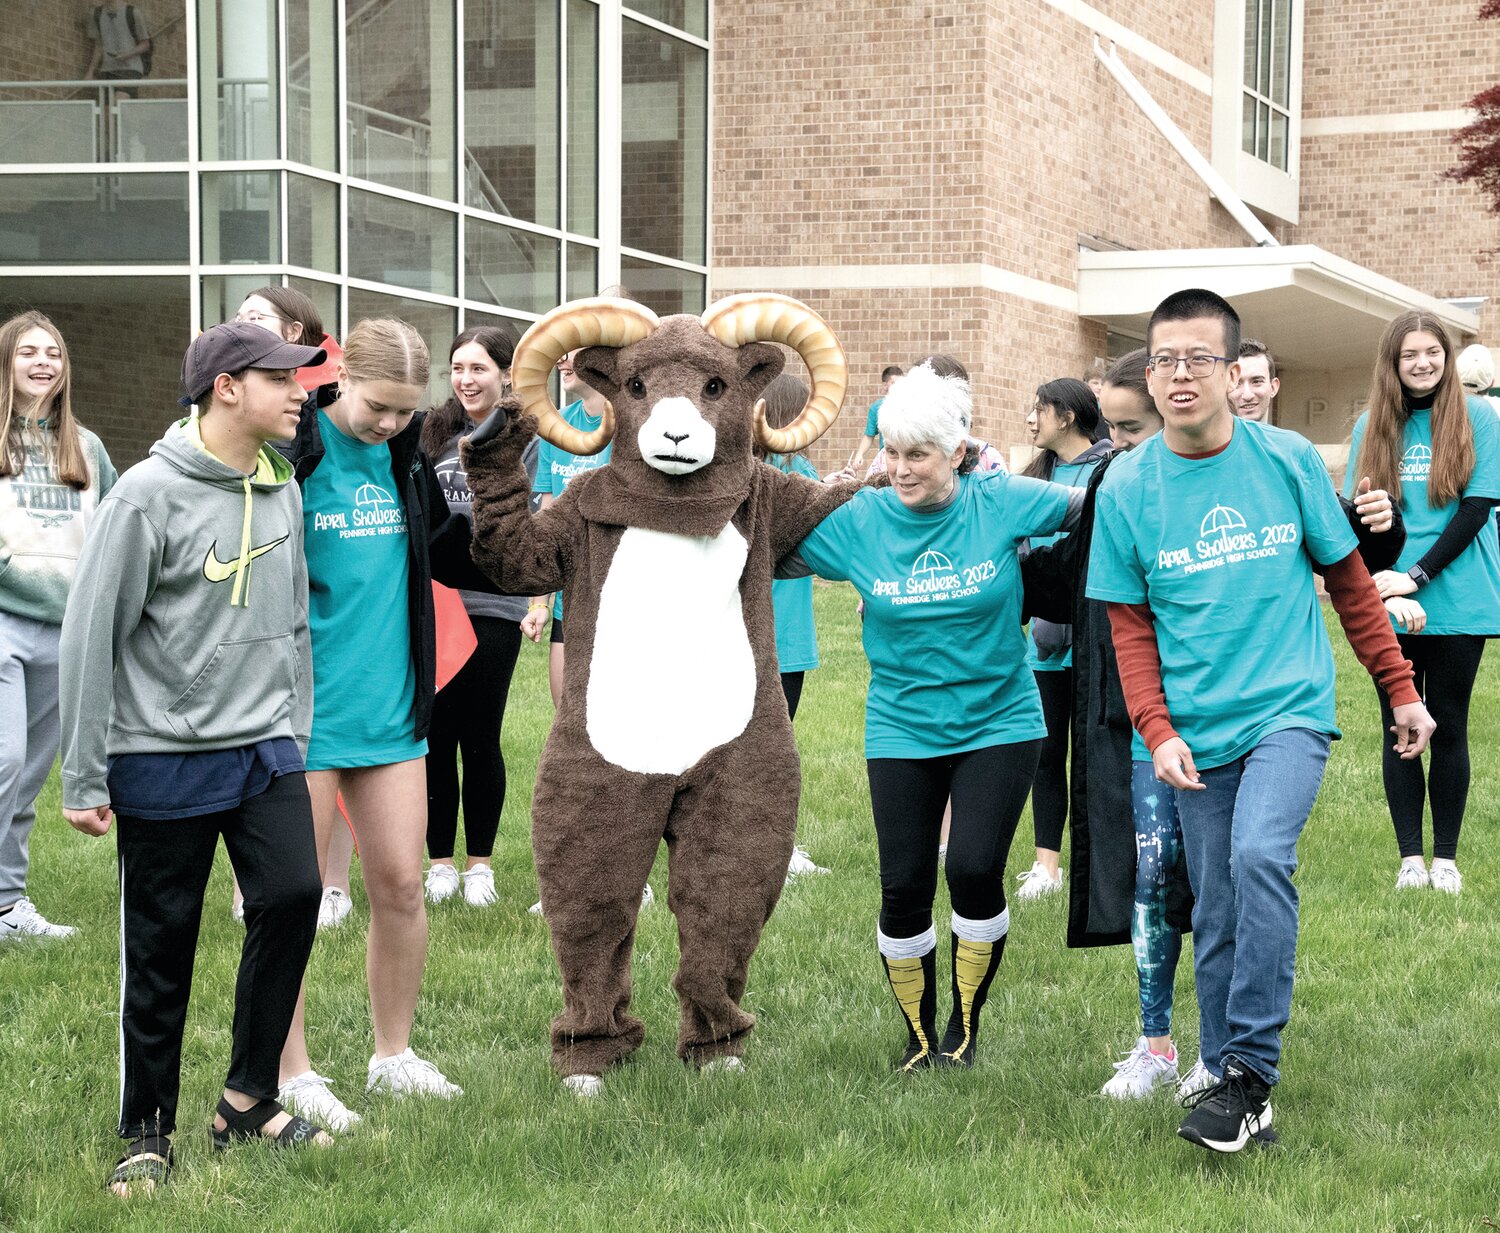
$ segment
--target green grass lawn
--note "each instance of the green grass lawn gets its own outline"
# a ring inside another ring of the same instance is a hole
[[[816,597],[824,667],[809,676],[798,726],[806,773],[800,839],[832,873],[789,887],[753,963],[746,1003],[759,1017],[744,1075],[692,1075],[674,1058],[676,932],[664,902],[665,862],[653,874],[659,902],[643,914],[636,952],[636,1008],[647,1023],[647,1043],[594,1103],[564,1092],[547,1065],[547,1025],[561,998],[543,923],[525,911],[537,895],[527,836],[530,780],[550,713],[543,647],[526,646],[508,711],[506,748],[511,787],[495,862],[501,905],[481,912],[454,901],[432,910],[429,964],[413,1044],[467,1090],[457,1103],[363,1103],[370,1035],[363,971],[363,898],[346,928],[320,937],[312,962],[308,1033],[316,1067],[367,1119],[332,1151],[284,1154],[254,1146],[212,1155],[206,1130],[228,1058],[231,991],[241,932],[229,917],[229,871],[222,857],[209,891],[185,1048],[177,1172],[168,1192],[124,1207],[99,1187],[119,1148],[112,1132],[117,1103],[117,902],[114,841],[83,838],[62,822],[55,774],[40,802],[30,892],[49,917],[81,927],[71,942],[0,951],[0,1229],[274,1230],[797,1230],[1473,1230],[1500,1225],[1500,757],[1500,675],[1492,647],[1473,708],[1475,774],[1462,852],[1464,896],[1391,892],[1398,858],[1379,783],[1374,692],[1337,632],[1342,740],[1301,847],[1302,928],[1296,997],[1275,1104],[1281,1147],[1219,1159],[1176,1138],[1179,1110],[1167,1099],[1121,1106],[1095,1094],[1139,1029],[1130,950],[1067,951],[1062,897],[1015,908],[1009,947],[986,1012],[979,1062],[973,1072],[893,1075],[904,1032],[873,947],[879,880],[860,748],[865,667],[849,589],[819,586]],[[1196,1054],[1196,1009],[1186,954],[1178,984],[1178,1040],[1187,1066]],[[1018,830],[1011,874],[1031,863],[1030,815]]]

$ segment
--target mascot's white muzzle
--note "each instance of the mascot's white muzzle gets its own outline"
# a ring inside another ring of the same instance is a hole
[[[682,475],[696,471],[712,461],[716,444],[716,431],[690,399],[678,396],[662,399],[656,403],[639,431],[637,440],[641,455],[647,464],[667,475]]]

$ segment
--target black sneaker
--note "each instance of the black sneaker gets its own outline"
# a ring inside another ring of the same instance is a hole
[[[1234,1064],[1225,1065],[1223,1079],[1213,1086],[1186,1098],[1183,1103],[1190,1111],[1179,1126],[1180,1136],[1202,1147],[1221,1153],[1239,1152],[1251,1138],[1263,1143],[1275,1142],[1268,1085],[1255,1073]]]

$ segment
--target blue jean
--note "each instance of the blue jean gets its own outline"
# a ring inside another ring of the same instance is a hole
[[[1291,877],[1296,868],[1296,844],[1315,802],[1330,750],[1330,735],[1305,729],[1290,729],[1269,734],[1247,755],[1227,765],[1201,772],[1202,790],[1176,792],[1195,905],[1193,914],[1195,978],[1200,1008],[1202,1054],[1206,1065],[1217,1074],[1232,1060],[1254,1071],[1269,1084],[1277,1083],[1282,1032],[1290,1015],[1298,924],[1298,895]]]
[[[1135,896],[1131,932],[1138,977],[1143,1035],[1156,1038],[1170,1034],[1175,976],[1182,948],[1182,934],[1167,921],[1167,889],[1170,875],[1178,860],[1182,836],[1174,789],[1156,780],[1151,761],[1135,761],[1132,765],[1132,800],[1136,838]]]

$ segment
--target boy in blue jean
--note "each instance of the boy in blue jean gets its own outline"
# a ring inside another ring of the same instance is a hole
[[[1397,752],[1419,757],[1433,729],[1320,456],[1302,436],[1233,417],[1229,397],[1238,377],[1239,318],[1227,301],[1207,290],[1178,291],[1158,306],[1147,329],[1149,384],[1164,429],[1114,465],[1099,486],[1087,594],[1108,604],[1122,685],[1135,733],[1133,759],[1175,794],[1195,899],[1193,923],[1203,1062],[1218,1082],[1192,1099],[1180,1135],[1215,1152],[1237,1152],[1252,1138],[1271,1138],[1270,1088],[1277,1082],[1282,1030],[1289,1019],[1298,923],[1296,844],[1314,803],[1337,728],[1334,721],[1334,666],[1312,575],[1318,569],[1356,656],[1392,699]]]

